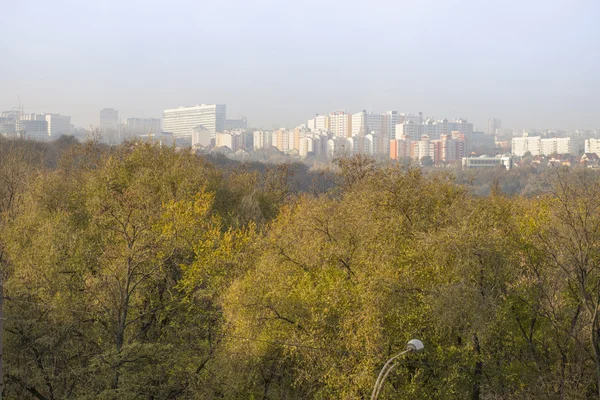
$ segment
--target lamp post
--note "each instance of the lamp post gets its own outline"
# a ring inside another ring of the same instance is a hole
[[[383,384],[389,373],[397,364],[393,362],[403,355],[410,352],[416,352],[422,350],[424,347],[423,343],[417,339],[411,339],[407,344],[405,351],[398,354],[389,359],[384,365],[380,372],[373,389],[371,400],[377,400],[378,397],[383,386]]]

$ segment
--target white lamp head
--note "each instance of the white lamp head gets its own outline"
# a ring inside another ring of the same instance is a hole
[[[409,351],[416,352],[422,350],[424,347],[423,343],[420,340],[416,339],[412,339],[407,343],[406,350]]]

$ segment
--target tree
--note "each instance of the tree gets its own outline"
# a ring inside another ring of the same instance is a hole
[[[435,165],[431,156],[425,156],[421,158],[421,165],[425,167],[429,167]]]

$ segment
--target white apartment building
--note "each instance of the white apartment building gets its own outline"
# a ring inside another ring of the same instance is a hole
[[[201,125],[199,125],[192,130],[192,147],[209,147],[211,144],[211,135],[210,131]]]
[[[410,157],[416,160],[420,160],[424,157],[428,156],[434,159],[435,157],[434,150],[435,152],[434,143],[430,142],[430,138],[424,134],[420,141],[411,141],[411,152]]]
[[[253,146],[254,150],[262,149],[267,148],[272,146],[272,133],[269,131],[265,131],[259,130],[261,131],[255,131],[253,134]]]
[[[234,152],[238,150],[240,136],[238,135],[232,134],[228,132],[217,132],[215,138],[215,148],[227,148]]]
[[[408,138],[414,140],[419,140],[422,135],[422,125],[409,120],[402,123],[396,125],[396,138]]]
[[[223,132],[225,128],[226,112],[226,106],[215,104],[204,104],[200,105],[185,107],[181,107],[173,109],[165,109],[163,113],[163,131],[172,133],[174,137],[188,137],[192,135],[192,130],[199,125],[203,126],[207,129],[214,135],[218,132]]]
[[[600,139],[591,138],[585,140],[584,145],[585,150],[583,151],[586,153],[595,153],[599,155],[600,155]]]
[[[548,156],[554,154],[574,154],[574,151],[572,147],[571,138],[567,137],[568,138],[553,138],[541,139],[541,154]]]
[[[352,115],[352,136],[360,135],[364,135],[368,133],[367,128],[367,114],[365,110],[361,111]]]
[[[514,137],[512,140],[512,149],[511,154],[521,157],[525,155],[528,151],[532,156],[536,156],[541,154],[541,136],[528,136],[526,135],[521,137]]]
[[[512,140],[512,155],[523,157],[522,156],[529,151],[532,156],[542,155],[547,156],[554,154],[574,154],[575,150],[572,145],[571,138],[547,138],[543,139],[539,136],[528,136],[526,135],[522,137],[514,137]]]
[[[62,135],[69,135],[71,132],[71,116],[62,116],[58,114],[45,114],[45,119],[47,123],[48,137],[55,138]]]
[[[330,129],[334,136],[344,137],[348,137],[352,136],[352,115],[345,113],[345,111],[335,111],[329,115]]]

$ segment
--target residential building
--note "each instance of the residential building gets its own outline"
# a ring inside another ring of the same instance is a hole
[[[364,135],[368,133],[367,126],[367,113],[364,109],[358,113],[352,115],[352,136],[360,135]]]
[[[541,149],[540,154],[547,156],[555,154],[575,154],[576,152],[572,146],[572,142],[570,136],[565,138],[548,138],[540,140]]]
[[[584,152],[587,153],[595,153],[600,155],[600,139],[593,138],[589,138],[584,140]]]
[[[513,137],[512,142],[512,149],[511,154],[520,157],[524,156],[526,153],[530,153],[532,156],[541,155],[541,136],[529,136],[526,134],[521,137]]]
[[[217,132],[215,135],[215,148],[222,149],[226,148],[234,152],[239,151],[240,137],[239,133],[235,133],[227,131],[225,132]]]
[[[202,125],[198,125],[198,126],[192,129],[192,147],[198,148],[199,147],[210,147],[211,143],[211,132]]]
[[[254,150],[264,149],[272,146],[272,131],[267,131],[260,130],[254,132],[253,137],[253,146]]]
[[[200,124],[210,131],[213,136],[218,132],[222,132],[225,130],[226,110],[226,105],[210,104],[203,104],[201,105],[180,107],[173,109],[165,109],[163,113],[163,131],[172,133],[176,137],[192,136],[192,130]]]
[[[341,110],[332,112],[329,117],[330,129],[334,136],[344,137],[348,137],[352,136],[352,115],[348,114],[345,111]]]

